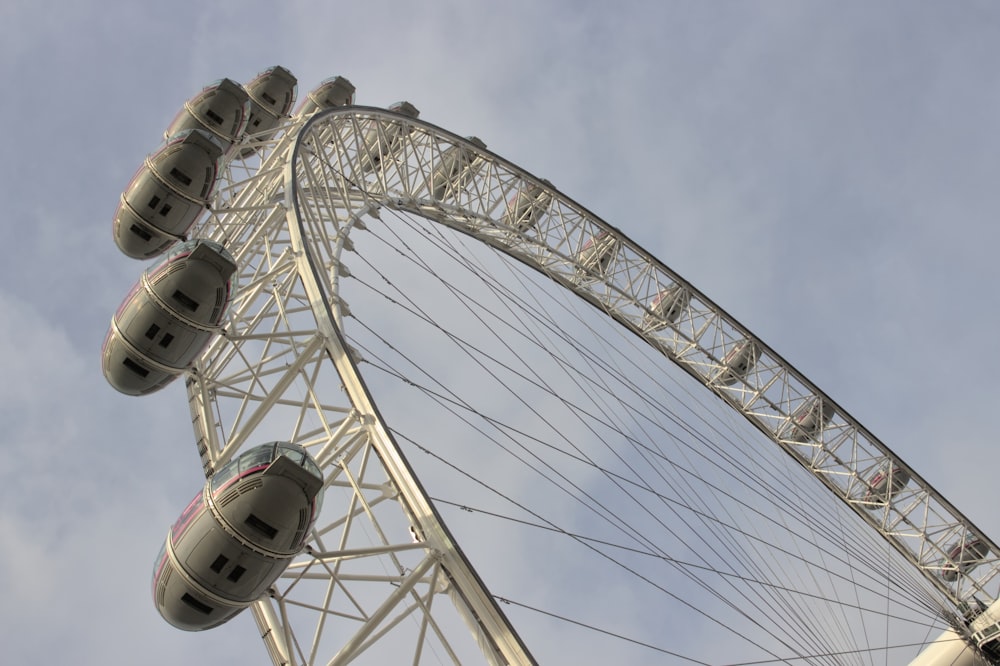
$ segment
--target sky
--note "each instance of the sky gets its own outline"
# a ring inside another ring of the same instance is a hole
[[[202,634],[179,634],[158,617],[148,595],[152,560],[169,525],[201,484],[181,385],[141,401],[118,395],[100,376],[100,349],[111,315],[145,266],[120,255],[111,238],[111,219],[123,188],[187,97],[218,77],[243,81],[278,63],[298,76],[300,96],[327,76],[344,75],[356,85],[358,103],[379,106],[409,99],[430,123],[484,140],[490,149],[543,178],[634,239],[746,325],[887,444],[996,541],[1000,531],[991,500],[1000,360],[991,334],[1000,326],[997,303],[1000,190],[1000,89],[994,83],[1000,48],[1000,8],[991,2],[641,1],[430,1],[373,0],[349,5],[316,1],[139,3],[116,0],[60,4],[9,0],[0,6],[1,123],[8,129],[0,180],[7,206],[0,225],[9,241],[0,273],[0,420],[7,463],[0,471],[0,610],[7,658],[16,663],[147,663],[268,663],[248,617]]]

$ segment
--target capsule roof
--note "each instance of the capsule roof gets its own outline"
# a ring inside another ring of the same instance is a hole
[[[206,484],[206,492],[228,529],[241,535],[260,549],[278,555],[282,554],[291,555],[299,551],[305,542],[312,521],[318,513],[322,497],[323,478],[318,466],[302,447],[285,442],[274,442],[250,449],[221,468]],[[248,514],[256,515],[256,519],[246,520]]]
[[[191,129],[204,129],[224,139],[228,147],[240,137],[244,131],[250,111],[250,97],[241,84],[226,77],[208,85],[199,93],[186,102],[164,134],[165,139],[181,131]]]
[[[407,101],[400,101],[394,103],[388,107],[388,110],[394,112],[413,118],[419,117],[419,110],[414,105]]]
[[[340,75],[326,79],[308,93],[306,98],[298,110],[296,115],[308,115],[319,110],[354,104],[355,94],[355,87],[350,81]]]
[[[278,441],[257,446],[247,450],[231,460],[212,475],[211,484],[212,494],[216,493],[229,482],[232,478],[256,468],[262,468],[282,456],[289,458],[292,462],[301,467],[320,480],[324,477],[318,465],[302,446],[286,442]]]
[[[274,66],[260,73],[244,86],[252,103],[273,115],[279,117],[289,115],[297,96],[297,78],[286,68],[279,66]],[[248,126],[248,131],[254,131],[253,127]],[[254,107],[252,114],[256,112]]]
[[[466,139],[475,146],[481,149],[487,149],[487,144],[478,137],[476,136],[467,136]]]

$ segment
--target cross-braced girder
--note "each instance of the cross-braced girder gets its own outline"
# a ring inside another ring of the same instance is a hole
[[[352,107],[292,121],[260,154],[260,168],[230,166],[228,186],[220,188],[212,212],[193,234],[225,242],[240,263],[240,289],[225,334],[210,347],[187,382],[205,473],[210,473],[243,446],[267,439],[295,440],[313,451],[327,475],[327,507],[314,535],[315,541],[274,589],[272,606],[260,601],[255,612],[278,663],[326,663],[324,637],[334,619],[360,625],[336,660],[370,649],[377,638],[418,614],[415,663],[429,635],[451,656],[450,636],[430,612],[434,592],[445,590],[458,601],[459,615],[473,626],[488,661],[531,659],[438,518],[378,416],[356,367],[361,358],[345,344],[340,330],[351,311],[339,295],[338,281],[349,274],[343,255],[352,251],[351,232],[365,229],[365,216],[380,217],[383,211],[422,216],[489,244],[568,288],[664,354],[740,414],[814,476],[926,576],[942,607],[960,626],[963,609],[1000,593],[1000,549],[886,446],[773,350],[689,283],[614,228],[543,182],[471,141],[417,120],[380,110]],[[955,554],[954,544],[977,538],[985,553],[972,567]],[[374,605],[354,585],[389,586]],[[301,632],[297,615],[307,610],[317,616],[312,633]],[[383,574],[353,573],[354,564],[374,561]],[[318,597],[303,601],[305,583],[322,583]],[[342,510],[330,511],[331,497],[340,495]],[[358,546],[354,540],[362,530],[371,546]]]
[[[310,144],[310,163],[322,164],[339,182],[330,188],[351,191],[351,200],[363,195],[367,208],[380,206],[426,217],[486,242],[553,278],[637,333],[743,414],[747,419],[823,481],[872,526],[893,525],[882,533],[947,596],[957,603],[975,594],[995,599],[997,582],[997,548],[892,452],[802,374],[691,285],[621,233],[542,181],[470,142],[417,121],[378,117],[379,113],[357,110],[332,113],[320,133],[324,145]],[[950,565],[949,546],[969,530],[989,545],[989,554],[971,576],[963,572],[953,584],[945,584],[937,574]],[[360,164],[368,148],[362,139],[375,128],[396,122],[408,127],[397,135],[396,160],[382,160],[379,171],[365,174]],[[910,481],[885,503],[864,498],[874,472],[888,461],[905,470]],[[744,373],[725,382],[719,376],[727,371],[726,356],[739,345],[749,345],[755,352]],[[452,170],[447,185],[441,186],[442,168],[456,149],[463,155],[462,168]],[[657,303],[660,298],[673,299],[668,309]],[[528,200],[528,213],[517,207]]]

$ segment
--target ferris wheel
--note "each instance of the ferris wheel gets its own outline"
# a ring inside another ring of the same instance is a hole
[[[755,515],[746,493],[764,502],[822,492],[864,536],[850,536],[890,568],[870,571],[831,552],[843,538],[837,535],[789,558],[805,568],[829,556],[850,571],[833,577],[874,581],[912,598],[945,628],[913,664],[1000,663],[1000,548],[843,408],[719,306],[620,231],[540,179],[488,150],[477,137],[461,137],[422,120],[409,102],[382,109],[354,105],[354,86],[340,76],[323,82],[293,111],[297,81],[283,68],[271,68],[244,86],[224,78],[189,100],[124,192],[115,220],[116,240],[127,255],[155,260],[116,313],[103,350],[105,374],[117,390],[142,396],[182,377],[206,484],[168,532],[154,570],[154,599],[164,618],[184,629],[212,628],[248,608],[274,664],[383,662],[524,664],[537,662],[509,610],[529,607],[489,590],[442,514],[444,507],[484,515],[491,512],[430,495],[404,451],[425,454],[499,496],[497,489],[383,415],[382,376],[455,415],[486,439],[518,442],[505,450],[563,493],[585,496],[596,517],[642,547],[630,550],[686,573],[681,584],[662,584],[598,538],[553,522],[524,503],[512,520],[563,536],[673,599],[684,585],[707,586],[706,557],[694,566],[668,553],[638,522],[616,522],[646,493],[654,509],[640,519],[669,531],[660,513],[692,517],[692,534],[739,533],[753,546],[721,541],[712,554],[720,560],[770,558],[778,548],[764,535],[749,535],[735,515],[711,508],[705,487]],[[388,326],[421,349],[424,332],[384,322],[348,297],[355,282],[451,342],[517,398],[533,386],[548,398],[514,400],[514,409],[558,432],[566,444],[555,448],[488,416],[470,394],[489,396],[482,380],[449,390],[435,378],[461,364],[449,357],[433,372],[422,362],[403,372],[411,353],[379,332]],[[664,449],[635,444],[634,431],[665,437],[654,420],[676,421],[663,407],[662,362],[697,405],[687,419],[704,421],[700,400],[722,412],[683,454],[719,470],[735,454],[710,439],[758,448],[721,482],[699,473],[676,497],[646,481],[686,467]],[[451,332],[431,303],[409,299],[432,284],[463,299],[472,317],[510,348],[543,340],[576,355],[550,357],[586,398],[532,374],[544,362],[511,351],[529,369],[498,378],[505,353],[479,353],[474,333]],[[801,647],[764,627],[765,641],[733,623],[727,629],[776,662],[842,663],[804,627]],[[711,574],[727,581],[709,594],[737,599],[735,579],[754,578],[754,588],[779,588],[757,564],[738,571],[724,563]],[[619,438],[641,454],[645,472],[611,446],[609,463],[576,446],[590,435],[604,443]],[[790,526],[774,523],[783,534],[822,520],[824,511],[785,500]],[[515,319],[485,301],[492,294],[535,315],[540,324]],[[624,510],[587,485],[597,476],[628,498]],[[640,406],[630,426],[602,412],[610,402]],[[798,475],[793,483],[769,479],[777,455]],[[715,663],[678,648],[646,645],[689,663]],[[566,407],[586,425],[571,438],[569,422],[553,416]],[[439,250],[461,267],[461,277],[427,256]],[[390,273],[403,264],[423,272],[421,278]],[[759,629],[766,623],[743,611],[739,621]],[[584,467],[587,474],[571,479],[561,465]],[[751,490],[741,478],[754,476],[767,491]],[[429,408],[415,419],[441,426]],[[642,374],[653,389],[620,378]],[[489,284],[477,276],[508,270]],[[577,343],[583,329],[595,340]]]

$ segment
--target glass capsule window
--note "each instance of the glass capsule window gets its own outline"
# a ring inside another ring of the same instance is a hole
[[[152,583],[152,590],[155,600],[156,589],[159,579],[166,562],[166,542],[165,539],[154,561]]]
[[[217,242],[205,239],[193,239],[176,244],[167,251],[162,259],[153,270],[160,265],[164,265],[182,256],[186,256],[192,252],[197,245],[205,245],[211,248],[217,253],[232,263],[236,263],[230,252],[224,246]]]
[[[269,444],[251,449],[243,454],[238,458],[239,462],[239,473],[241,476],[249,472],[256,470],[269,464],[275,459],[274,452],[274,444]]]
[[[318,478],[323,479],[322,474],[317,464],[301,446],[284,442],[274,442],[249,449],[230,461],[216,472],[212,478],[211,486],[213,495],[235,477],[244,475],[265,467],[280,456],[284,456],[305,469]]]
[[[226,483],[237,475],[239,467],[239,458],[232,460],[217,471],[213,476],[211,489],[213,495]]]
[[[202,488],[196,495],[182,513],[171,528],[170,537],[175,543],[198,515],[205,508],[203,490]]]

